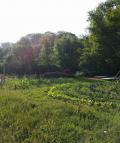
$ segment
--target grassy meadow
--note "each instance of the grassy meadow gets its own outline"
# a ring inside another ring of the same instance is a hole
[[[83,78],[28,78],[24,77],[22,78],[8,77],[3,85],[0,86],[0,143],[119,143],[120,141],[120,84],[114,81],[94,81]]]

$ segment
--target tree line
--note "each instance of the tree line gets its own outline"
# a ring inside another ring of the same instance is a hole
[[[60,31],[56,33],[48,32],[43,34],[41,33],[29,34],[23,37],[15,43],[2,43],[0,47],[0,72],[2,73],[4,69],[7,74],[42,74],[48,72],[54,72],[75,73],[77,70],[86,75],[112,75],[116,74],[119,69],[120,71],[120,0],[108,0],[105,2],[101,3],[93,10],[89,12],[89,16],[88,20],[90,24],[88,28],[90,34],[78,37],[74,34],[69,32]]]

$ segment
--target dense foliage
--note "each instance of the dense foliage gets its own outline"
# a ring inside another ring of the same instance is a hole
[[[85,70],[89,70],[89,73],[91,70],[91,73],[96,73],[101,74],[99,73],[113,74],[117,72],[120,68],[120,1],[118,0],[107,0],[106,2],[102,3],[94,10],[90,12],[89,13],[89,17],[90,25],[89,27],[90,35],[84,38],[84,44],[85,46],[82,58],[81,60],[83,61],[82,64]]]
[[[24,37],[20,39],[17,43],[13,44],[13,46],[12,47],[8,45],[4,49],[3,44],[2,44],[0,49],[2,57],[1,58],[1,73],[4,66],[5,66],[6,72],[6,73],[23,74],[39,74],[47,72],[64,71],[74,72],[78,69],[79,61],[79,52],[82,46],[83,45],[79,44],[79,40],[74,34],[66,32],[61,32],[55,33],[47,32],[43,34],[31,34]]]
[[[4,72],[13,74],[39,74],[47,72],[60,72],[73,73],[79,70],[84,73],[88,75],[92,75],[96,74],[101,75],[107,74],[108,75],[115,75],[119,69],[120,63],[120,0],[107,0],[106,2],[99,4],[97,8],[89,12],[89,16],[88,20],[90,23],[89,28],[89,34],[86,36],[82,36],[79,38],[75,35],[71,33],[67,32],[63,32],[61,31],[56,33],[48,32],[41,34],[30,34],[23,37],[17,42],[13,44],[14,43],[2,43],[0,50],[0,72]]]

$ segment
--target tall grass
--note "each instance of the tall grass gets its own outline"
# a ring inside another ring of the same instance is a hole
[[[56,78],[42,79],[43,78],[37,79],[30,78],[12,79],[8,78],[6,82],[0,89],[0,143],[119,143],[120,139],[120,124],[119,89],[119,85],[112,82],[103,82],[97,81],[93,82],[82,79],[68,78],[62,78],[54,79]],[[114,107],[110,104],[114,101],[118,105]],[[57,93],[51,96],[50,92]],[[81,98],[85,100],[85,102],[81,102]],[[65,97],[71,97],[68,99]],[[73,97],[76,100],[72,100]],[[103,102],[106,105],[102,105]],[[92,99],[89,98],[92,96]]]

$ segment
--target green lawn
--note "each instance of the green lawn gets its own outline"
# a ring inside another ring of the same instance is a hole
[[[44,78],[37,79],[29,78],[31,79],[24,78],[20,79],[14,78],[8,78],[3,86],[0,87],[0,143],[119,143],[120,141],[120,85],[115,82],[111,81],[90,81],[83,78],[62,78],[54,79],[56,78],[42,79]]]

